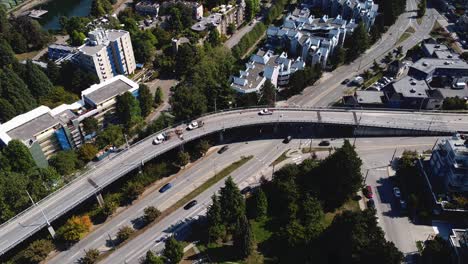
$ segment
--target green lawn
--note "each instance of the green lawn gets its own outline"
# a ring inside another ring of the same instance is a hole
[[[287,150],[280,155],[282,156],[280,156],[274,161],[270,164],[270,166],[274,166],[280,163],[288,158],[287,155],[288,150],[289,152],[289,149]]]
[[[378,73],[366,81],[364,82],[363,86],[366,88],[370,86],[383,77],[383,74],[384,73],[380,72]]]
[[[324,222],[326,226],[329,226],[332,222],[335,216],[340,213],[347,210],[352,211],[359,211],[360,209],[358,201],[351,199],[346,202],[339,208],[337,209],[333,212],[329,212],[325,214],[325,218]]]
[[[411,36],[411,33],[405,32],[404,32],[399,39],[396,44],[397,45],[403,42]]]

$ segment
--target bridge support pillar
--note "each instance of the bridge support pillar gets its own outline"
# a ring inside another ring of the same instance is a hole
[[[96,194],[96,198],[100,207],[103,207],[105,203],[101,193],[99,192],[97,193]]]
[[[278,130],[278,123],[275,123],[274,128],[273,126],[273,130],[274,134],[277,134]]]
[[[184,151],[184,144],[181,144],[179,147],[180,152],[181,151]]]
[[[219,142],[222,143],[224,142],[224,135],[223,131],[220,131],[219,134]]]
[[[53,239],[54,237],[55,239],[55,231],[53,227],[51,226],[53,225],[48,225],[47,229],[48,229],[49,232]]]

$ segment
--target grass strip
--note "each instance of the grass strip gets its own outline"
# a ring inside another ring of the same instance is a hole
[[[405,32],[404,32],[399,39],[396,44],[397,45],[403,42],[411,36],[411,33]]]
[[[270,166],[274,166],[280,163],[288,158],[287,156],[287,152],[289,151],[289,149],[285,151],[274,161],[270,164]]]
[[[203,192],[227,176],[253,158],[253,156],[242,156],[240,160],[237,161],[226,167],[218,173],[216,174],[194,190],[188,194],[171,206],[162,212],[161,215],[152,222],[140,229],[136,230],[131,234],[129,238],[116,246],[110,250],[100,255],[99,260],[101,260],[105,258],[113,252],[123,246],[130,241],[146,231],[158,223],[163,219],[184,205]]]
[[[302,153],[320,152],[323,151],[329,151],[333,148],[329,147],[315,147],[309,148],[311,147],[301,148]]]

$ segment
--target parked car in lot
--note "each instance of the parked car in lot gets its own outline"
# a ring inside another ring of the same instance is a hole
[[[163,193],[172,187],[172,184],[170,183],[168,183],[166,184],[158,190],[160,191],[158,192]]]
[[[224,146],[220,149],[218,150],[218,154],[222,154],[223,153],[229,149],[229,147],[230,146],[226,145]]]
[[[324,140],[320,142],[319,145],[320,146],[329,146],[330,144],[331,143],[327,140]]]
[[[274,112],[266,108],[258,112],[259,115],[272,115],[273,113]]]
[[[364,194],[366,198],[370,199],[373,198],[373,193],[372,189],[370,185],[367,185],[363,190],[363,194]]]
[[[162,143],[166,138],[162,133],[160,134],[158,134],[153,141],[153,144],[157,145]]]
[[[367,207],[370,208],[375,208],[375,203],[373,199],[369,199],[367,202]]]
[[[394,195],[396,198],[400,198],[401,197],[401,193],[398,187],[394,187],[393,190]]]
[[[191,208],[197,204],[198,203],[197,200],[192,200],[183,207],[186,211],[187,210]]]

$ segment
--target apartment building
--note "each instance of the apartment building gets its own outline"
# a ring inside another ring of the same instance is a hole
[[[468,228],[464,229],[452,229],[452,233],[449,238],[450,244],[452,248],[453,253],[452,256],[453,261],[452,263],[456,264],[460,264],[467,263],[468,261]]]
[[[210,30],[211,28],[215,28],[222,34],[227,35],[228,28],[230,24],[234,24],[236,28],[240,26],[244,21],[245,3],[243,0],[239,0],[236,5],[222,5],[218,7],[213,9],[213,13],[206,17],[202,17],[199,22],[196,23],[190,28],[195,31],[200,32]]]
[[[164,9],[170,8],[172,6],[177,4],[181,4],[191,9],[192,10],[192,14],[194,19],[198,20],[202,19],[203,15],[203,6],[201,3],[189,1],[173,0],[169,0],[171,1],[165,1],[161,3],[161,7]]]
[[[154,3],[150,1],[140,1],[142,2],[138,2],[135,6],[135,11],[140,14],[143,15],[147,15],[155,17],[158,15],[159,9],[159,5],[158,3]]]
[[[78,48],[77,61],[82,67],[96,74],[101,81],[109,79],[120,74],[125,75],[131,74],[135,71],[136,67],[132,44],[129,32],[122,30],[111,30],[97,29],[88,33],[88,38],[87,43]]]
[[[296,9],[285,17],[281,27],[270,26],[267,31],[268,44],[275,46],[280,46],[288,51],[291,56],[300,56],[306,63],[314,65],[319,64],[325,67],[329,58],[333,53],[337,47],[343,46],[347,34],[354,31],[357,26],[353,20],[347,21],[338,16],[335,18],[330,18],[326,15],[321,18],[315,18],[307,7],[300,9]]]
[[[362,22],[368,30],[373,25],[378,14],[378,5],[372,0],[306,0],[305,3],[311,6],[316,8],[320,8],[327,14],[332,17],[340,16],[346,20],[354,19],[357,23]]]
[[[446,191],[457,192],[468,192],[468,145],[465,138],[461,138],[458,134],[450,138],[441,140],[437,145],[433,151],[430,160],[432,178],[437,180],[444,187]]]
[[[246,63],[246,69],[240,72],[239,76],[234,76],[230,87],[239,93],[247,93],[260,92],[266,80],[268,80],[277,88],[288,84],[291,75],[298,70],[304,69],[305,64],[300,57],[295,60],[288,59],[287,55],[284,51],[281,55],[275,55],[272,50],[259,50],[256,54],[251,57],[248,63]]]
[[[82,121],[88,118],[92,117],[97,119],[101,128],[106,122],[115,122],[115,109],[116,97],[128,91],[136,97],[138,96],[138,84],[123,76],[119,75],[103,82],[92,86],[82,92],[82,99],[72,104],[64,104],[52,109],[46,106],[40,106],[28,112],[18,116],[5,123],[0,125],[0,147],[7,145],[13,139],[19,140],[25,144],[29,149],[37,165],[45,168],[48,164],[47,160],[54,154],[61,150],[70,150],[81,146],[83,142],[92,138],[95,134],[87,135],[82,128]]]

